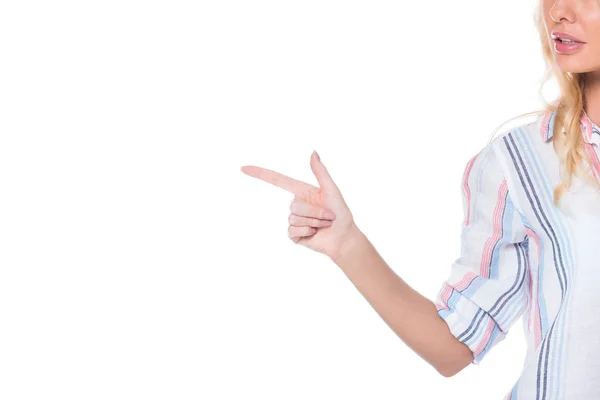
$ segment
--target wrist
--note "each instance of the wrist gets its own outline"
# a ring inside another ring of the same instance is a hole
[[[353,224],[349,230],[338,252],[334,256],[330,257],[332,261],[341,267],[345,264],[345,260],[349,260],[368,244],[368,240],[364,234],[360,230],[357,226]]]

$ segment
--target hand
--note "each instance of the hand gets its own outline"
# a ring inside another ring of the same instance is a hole
[[[299,181],[271,170],[253,166],[242,166],[241,171],[250,176],[257,178],[286,190],[295,195],[290,207],[288,237],[294,242],[326,255],[333,259],[337,258],[343,246],[356,229],[353,217],[339,190],[316,152],[312,153],[310,161],[311,168],[321,188]],[[335,215],[330,217],[325,213],[331,212]]]

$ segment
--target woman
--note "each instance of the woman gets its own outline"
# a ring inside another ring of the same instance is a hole
[[[536,113],[536,120],[507,131],[492,140],[465,165],[463,183],[462,255],[452,264],[449,277],[442,285],[434,302],[419,294],[390,269],[355,223],[341,193],[316,153],[311,156],[310,164],[320,188],[256,166],[243,166],[242,172],[294,193],[289,219],[289,236],[295,242],[327,255],[338,265],[379,314],[404,342],[445,377],[453,376],[471,363],[478,364],[492,348],[504,338],[513,324],[523,315],[527,342],[527,353],[521,375],[504,399],[600,399],[600,273],[600,212],[600,198],[598,188],[600,180],[600,130],[594,121],[600,122],[600,3],[596,0],[541,0],[535,16],[549,75],[553,74],[560,87],[560,98]]]

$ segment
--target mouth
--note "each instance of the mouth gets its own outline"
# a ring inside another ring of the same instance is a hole
[[[565,41],[558,38],[553,40],[555,41],[554,45],[554,51],[558,54],[570,55],[579,52],[583,48],[585,43],[581,42],[572,41],[572,40]]]
[[[585,44],[585,42],[576,41],[564,38],[558,37],[559,38],[554,38],[554,41],[557,42],[567,44]]]
[[[551,34],[551,38],[557,42],[559,42],[567,44],[581,44],[585,43],[577,38],[565,32],[553,31]]]

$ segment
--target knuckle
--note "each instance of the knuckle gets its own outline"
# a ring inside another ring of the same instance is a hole
[[[322,194],[321,190],[314,190],[309,193],[308,194],[308,199],[309,197],[311,203],[314,204],[319,204],[322,200]]]
[[[294,225],[294,224],[297,220],[294,214],[290,214],[288,218],[288,222],[290,225]]]

